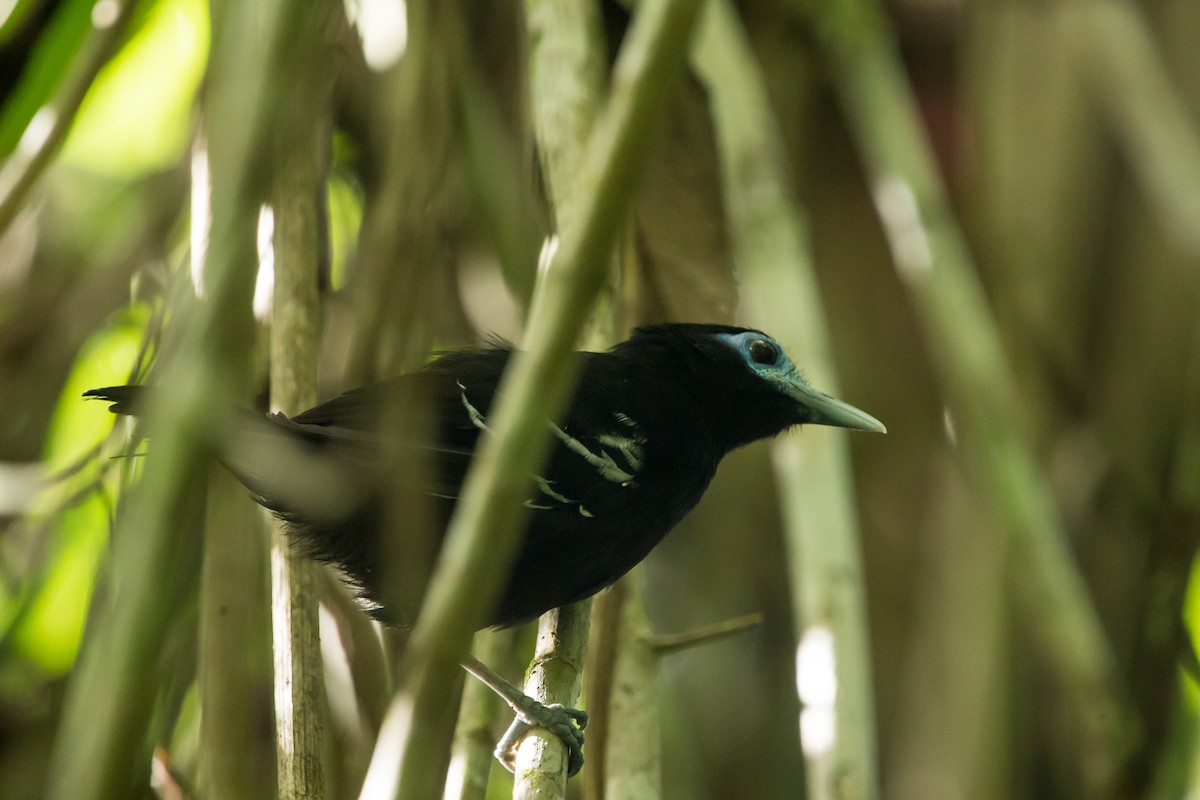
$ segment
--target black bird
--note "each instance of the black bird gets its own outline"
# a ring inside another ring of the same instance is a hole
[[[589,597],[617,580],[641,560],[700,499],[726,452],[800,424],[821,424],[884,433],[885,427],[872,417],[811,387],[775,340],[761,331],[706,324],[669,324],[642,328],[606,353],[578,353],[581,380],[566,413],[548,423],[553,439],[551,455],[526,502],[530,515],[507,585],[486,624],[503,627],[530,620],[550,609]],[[380,578],[386,536],[402,536],[404,532],[383,524],[388,500],[380,434],[387,410],[418,398],[432,414],[421,437],[388,445],[419,450],[428,471],[416,489],[432,498],[441,528],[448,522],[479,437],[488,431],[488,415],[512,347],[498,343],[445,353],[417,372],[347,392],[293,417],[238,414],[221,458],[266,507],[290,522],[291,535],[316,558],[336,564],[375,607],[376,616],[393,625],[411,623],[413,610],[388,606],[395,594]],[[506,738],[507,745],[530,724],[544,724],[565,737],[575,771],[582,762],[582,736],[558,714],[550,714],[510,686],[496,687],[525,719]],[[85,393],[111,402],[115,413],[136,412],[137,387],[110,387]],[[280,469],[299,460],[313,470],[297,487],[296,470]],[[568,716],[584,723],[586,717],[567,709]]]

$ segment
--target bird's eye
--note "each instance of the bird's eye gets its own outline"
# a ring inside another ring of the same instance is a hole
[[[772,343],[762,339],[756,339],[749,343],[748,351],[751,359],[756,363],[764,365],[774,365],[778,359],[779,355],[779,349]]]

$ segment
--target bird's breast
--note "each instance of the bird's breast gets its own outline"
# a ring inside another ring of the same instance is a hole
[[[653,448],[646,448],[643,466],[634,480],[622,484],[606,480],[610,487],[594,483],[592,494],[580,493],[582,500],[575,505],[552,498],[538,499],[531,505],[530,521],[507,588],[494,623],[508,625],[534,618],[549,609],[589,597],[615,582],[643,559],[699,500],[715,471],[715,462],[698,455],[655,459]],[[570,491],[565,481],[550,483],[552,491]]]

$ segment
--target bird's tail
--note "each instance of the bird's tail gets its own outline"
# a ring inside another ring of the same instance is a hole
[[[330,446],[329,436],[319,427],[297,425],[281,414],[266,415],[249,409],[230,407],[210,432],[210,444],[218,460],[253,493],[260,503],[286,519],[302,518],[316,523],[344,519],[362,503],[369,488],[361,478],[362,470],[348,460],[346,449]],[[139,385],[125,385],[91,389],[83,397],[110,403],[109,410],[115,414],[137,416],[143,413],[150,389]]]
[[[115,414],[126,415],[136,415],[139,411],[138,406],[144,395],[144,387],[137,385],[120,385],[89,390],[83,393],[83,397],[100,400],[111,403],[108,410]]]

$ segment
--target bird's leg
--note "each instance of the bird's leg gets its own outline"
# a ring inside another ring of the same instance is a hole
[[[557,704],[544,704],[526,694],[473,656],[469,657],[462,662],[462,667],[498,694],[513,710],[516,717],[497,745],[494,756],[511,772],[515,770],[517,746],[531,727],[542,727],[559,737],[568,748],[568,775],[573,776],[580,770],[584,762],[583,750],[584,738],[583,731],[588,721],[588,714],[584,711]]]

